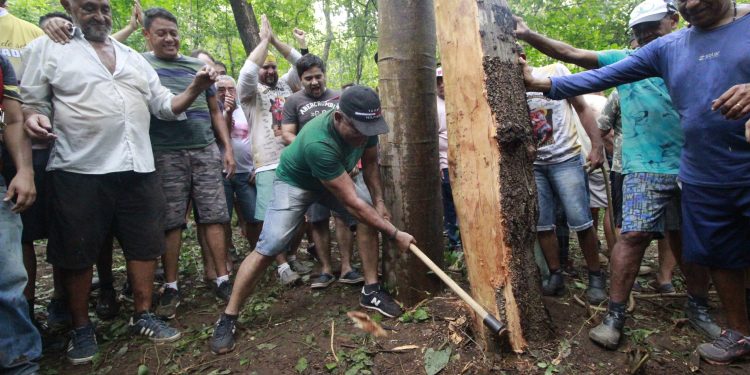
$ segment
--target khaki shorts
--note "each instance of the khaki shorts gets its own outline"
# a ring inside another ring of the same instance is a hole
[[[198,215],[198,224],[228,223],[229,219],[223,182],[221,156],[217,145],[213,143],[205,148],[199,149],[154,151],[156,171],[160,178],[163,191],[166,198],[167,206],[164,230],[169,230],[182,227],[186,222],[186,216],[188,203],[191,199]]]

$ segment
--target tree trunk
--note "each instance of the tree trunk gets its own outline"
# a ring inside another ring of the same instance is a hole
[[[332,27],[330,15],[331,11],[330,6],[330,0],[323,0],[323,9],[325,20],[326,37],[323,51],[321,59],[327,64],[329,56],[331,45],[334,38],[334,35],[332,31]]]
[[[259,34],[259,26],[251,4],[245,0],[229,0],[233,11],[234,16],[243,46],[247,55],[260,43]]]
[[[542,303],[540,275],[533,256],[537,215],[536,187],[533,172],[535,145],[533,141],[522,75],[514,53],[513,21],[506,0],[441,0],[435,3],[445,84],[446,108],[448,117],[450,177],[464,245],[465,257],[472,294],[491,313],[505,322],[509,330],[508,342],[514,351],[521,352],[529,346],[550,339],[553,332],[548,312]],[[499,343],[482,325],[481,320],[475,318],[475,327],[487,349],[497,349]]]
[[[439,266],[443,263],[442,211],[439,171],[435,73],[436,37],[433,0],[403,0],[399,1],[383,1],[379,3],[379,87],[384,115],[392,131],[380,138],[381,169],[385,191],[385,198],[389,205],[393,223],[415,237],[421,249]],[[442,287],[438,278],[428,275],[428,268],[414,255],[402,254],[388,241],[384,241],[383,263],[385,282],[394,288],[398,299],[408,305],[416,303]]]

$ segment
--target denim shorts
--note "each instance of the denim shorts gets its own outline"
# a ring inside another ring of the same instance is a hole
[[[701,186],[682,183],[682,203],[683,221],[682,225],[683,245],[683,262],[694,263],[713,268],[726,269],[744,269],[750,267],[750,251],[748,247],[750,243],[750,187],[718,188]]]
[[[328,191],[318,192],[311,191],[296,187],[277,179],[273,185],[273,195],[266,211],[265,221],[256,249],[261,255],[272,257],[288,250],[298,228],[304,221],[304,216],[309,207],[314,203],[318,203],[326,207],[344,220],[349,226],[356,225],[357,221],[345,208],[341,202]],[[371,205],[372,200],[360,173],[355,179],[355,189],[358,197]]]
[[[537,232],[555,230],[555,216],[556,196],[562,206],[570,229],[574,231],[581,231],[592,227],[593,223],[589,206],[589,194],[586,174],[583,168],[582,160],[580,154],[560,163],[545,165],[534,165],[534,174],[537,187],[539,208],[539,218],[537,224]]]
[[[657,238],[661,238],[664,231],[672,231],[679,230],[681,222],[680,199],[680,190],[677,184],[677,174],[643,173],[627,173],[623,178],[622,225],[622,233],[633,232],[648,232],[657,234]]]
[[[250,223],[258,221],[255,219],[256,195],[256,186],[249,183],[250,173],[237,173],[230,179],[224,178],[223,181],[230,221],[232,217],[235,199],[238,204],[239,214],[243,220]]]

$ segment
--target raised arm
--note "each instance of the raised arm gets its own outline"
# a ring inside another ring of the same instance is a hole
[[[266,16],[262,15],[259,35],[261,40],[254,50],[249,55],[240,71],[237,83],[237,91],[240,102],[244,103],[252,99],[257,92],[257,88],[259,80],[259,71],[267,56],[270,36],[270,28]]]
[[[513,16],[516,23],[515,33],[517,38],[526,42],[544,54],[557,60],[577,65],[586,69],[595,69],[599,67],[598,56],[594,51],[576,48],[561,41],[555,40],[538,33],[529,28],[521,17]]]
[[[111,35],[114,39],[122,43],[126,43],[125,42],[133,32],[137,31],[143,22],[143,18],[141,6],[139,0],[135,0],[131,13],[131,17],[129,22],[124,28],[117,32]]]

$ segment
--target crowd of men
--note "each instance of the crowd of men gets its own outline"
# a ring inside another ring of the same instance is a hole
[[[218,355],[234,350],[238,316],[267,268],[275,262],[279,283],[295,286],[311,268],[296,257],[303,235],[315,245],[308,250],[321,264],[310,288],[326,288],[334,282],[362,285],[359,304],[391,318],[403,314],[400,306],[378,282],[379,234],[405,252],[415,238],[392,225],[383,197],[378,161],[378,135],[388,132],[376,91],[356,84],[336,91],[327,87],[325,62],[307,50],[304,30],[293,30],[298,50],[279,39],[265,15],[261,17],[258,46],[247,57],[236,80],[204,49],[187,56],[180,53],[179,19],[166,9],[134,7],[129,24],[113,35],[109,0],[60,0],[66,11],[42,16],[38,27],[14,17],[0,0],[0,30],[5,41],[0,56],[0,104],[4,114],[2,187],[5,198],[1,207],[0,314],[4,330],[0,338],[0,369],[18,374],[36,373],[42,350],[38,323],[34,313],[37,262],[34,241],[47,238],[46,256],[53,269],[54,291],[47,309],[47,326],[71,330],[66,356],[72,364],[91,363],[98,350],[95,324],[88,318],[89,291],[97,280],[96,316],[104,320],[117,318],[122,301],[132,302],[131,333],[162,343],[177,341],[182,333],[168,323],[180,312],[179,259],[183,232],[192,213],[203,255],[203,279],[226,304],[217,321],[208,347]],[[627,316],[626,303],[631,290],[642,287],[635,281],[647,246],[660,238],[660,269],[651,285],[658,293],[675,293],[671,271],[678,262],[687,284],[686,318],[709,342],[697,347],[705,361],[723,365],[750,353],[748,252],[750,140],[745,125],[750,108],[750,74],[740,68],[747,60],[729,37],[750,31],[750,8],[727,0],[645,0],[629,14],[635,48],[603,51],[583,50],[534,32],[517,16],[515,36],[548,56],[592,71],[573,75],[562,63],[524,70],[531,124],[537,145],[534,173],[538,194],[537,238],[549,275],[541,288],[545,296],[565,294],[565,276],[575,272],[567,245],[568,229],[576,232],[589,276],[585,297],[591,305],[609,304],[602,322],[588,332],[591,340],[607,349],[617,349]],[[443,68],[436,69],[439,146],[445,229],[450,250],[462,250],[448,170],[448,147]],[[126,260],[127,280],[118,297],[112,272],[114,238]],[[253,250],[243,259],[234,248],[230,223],[236,209],[240,228]],[[606,209],[604,224],[610,255],[609,288],[597,233],[599,209]],[[710,283],[717,289],[729,326],[722,330],[709,313]],[[333,216],[341,258],[338,278],[332,267],[330,221]],[[141,53],[121,43],[141,28],[149,50]],[[352,260],[355,239],[363,269],[354,269]],[[278,58],[288,60],[291,70],[279,76]],[[676,31],[681,14],[691,27]],[[517,44],[518,60],[525,65],[525,50]],[[606,100],[600,91],[617,86]],[[613,200],[607,204],[606,189],[611,189]],[[608,180],[601,165],[611,166]]]

